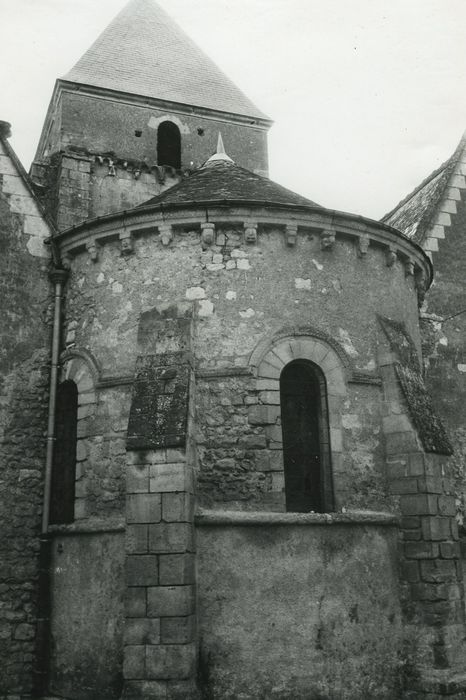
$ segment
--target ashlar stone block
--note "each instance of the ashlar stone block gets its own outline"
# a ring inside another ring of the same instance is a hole
[[[176,522],[187,523],[192,522],[193,518],[194,503],[192,494],[188,493],[162,493],[162,519],[166,522],[174,523]]]
[[[151,523],[160,521],[161,517],[161,496],[159,493],[147,494],[132,494],[127,496],[126,503],[126,519],[127,523]]]
[[[194,554],[176,554],[172,555],[168,554],[159,556],[159,581],[160,585],[185,585],[194,583]]]
[[[264,391],[259,394],[259,398],[262,404],[275,405],[280,405],[280,391]]]
[[[125,596],[125,616],[128,618],[145,617],[147,612],[146,601],[146,595],[147,589],[143,586],[138,588],[127,588]]]
[[[179,585],[177,586],[157,586],[148,588],[147,593],[147,607],[148,617],[171,617],[186,616],[192,614],[194,610],[194,603],[193,586],[189,585]]]
[[[248,420],[251,425],[264,425],[275,424],[276,421],[280,414],[280,410],[278,406],[264,405],[254,405],[249,407],[248,414]]]
[[[154,525],[149,525],[149,551],[155,553],[183,553],[189,551],[193,551],[193,537],[192,526],[188,523],[168,523],[162,522]]]
[[[150,465],[150,491],[159,493],[168,492],[184,491],[186,487],[186,467],[185,463],[173,463],[169,464],[160,464]]]
[[[126,493],[145,493],[149,492],[149,466],[145,464],[139,464],[137,465],[128,465],[126,472]]]
[[[145,674],[145,667],[146,649],[144,645],[133,645],[129,646],[126,646],[124,651],[123,672],[124,679],[134,679],[143,678]]]
[[[135,618],[131,619],[127,619],[125,623],[124,636],[124,641],[125,645],[136,645],[159,644],[161,639],[160,630],[160,619],[156,618]]]
[[[128,555],[125,562],[126,578],[127,586],[153,586],[158,584],[158,557],[153,555],[144,555]]]
[[[134,525],[127,525],[125,534],[126,546],[126,552],[131,554],[144,553],[148,553],[148,528],[147,524],[138,524]]]
[[[161,642],[164,644],[185,644],[194,641],[195,637],[195,618],[194,614],[186,617],[161,618]]]
[[[450,518],[444,517],[427,517],[422,519],[422,531],[424,539],[437,541],[440,540],[449,540],[451,537]]]
[[[146,675],[148,679],[182,679],[189,678],[194,673],[195,663],[195,644],[183,644],[150,646],[146,647]]]

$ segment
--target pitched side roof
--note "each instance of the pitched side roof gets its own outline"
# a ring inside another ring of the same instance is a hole
[[[237,165],[230,160],[212,160],[197,170],[189,177],[157,196],[138,206],[143,207],[158,205],[178,205],[194,203],[247,202],[314,207],[322,208],[318,204],[295,193],[270,180]]]
[[[9,141],[11,133],[11,124],[0,119],[0,193],[7,198],[10,210],[13,213],[21,215],[23,231],[28,236],[27,248],[31,255],[43,258],[50,258],[50,251],[56,263],[58,259],[53,244],[50,249],[45,246],[45,241],[51,238],[55,232],[54,225],[46,213],[36,194],[31,181]]]
[[[197,46],[162,8],[151,0],[130,0],[77,63],[63,78],[64,80],[167,101],[201,107],[261,119],[269,120]]]
[[[425,179],[393,209],[384,216],[381,221],[401,231],[404,235],[422,245],[425,241],[429,232],[435,224],[435,217],[440,206],[446,196],[446,192],[451,182],[451,178],[457,170],[460,159],[466,146],[466,140],[464,136],[452,156]]]

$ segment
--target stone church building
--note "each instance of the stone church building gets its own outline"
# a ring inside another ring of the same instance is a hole
[[[271,123],[152,0],[131,0],[68,74],[57,80],[31,171],[27,175],[9,143],[10,124],[0,121],[0,526],[0,699],[61,698],[73,700],[458,700],[466,698],[466,661],[462,549],[466,439],[466,179],[466,143],[463,139],[452,157],[381,221],[325,208],[268,180],[267,133]]]

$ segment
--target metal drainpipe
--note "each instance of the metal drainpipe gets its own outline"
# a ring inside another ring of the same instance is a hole
[[[63,290],[69,273],[63,269],[53,269],[49,276],[54,286],[54,312],[51,359],[46,456],[42,522],[41,530],[39,556],[38,597],[37,629],[36,636],[36,667],[34,673],[34,697],[40,697],[47,692],[49,669],[51,596],[50,591],[50,574],[52,541],[48,532],[51,494],[51,482],[55,435],[55,422],[56,402],[61,326],[61,311]]]

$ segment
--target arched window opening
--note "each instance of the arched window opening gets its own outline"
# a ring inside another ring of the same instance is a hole
[[[158,165],[163,165],[170,166],[176,169],[181,169],[181,137],[179,128],[172,121],[164,121],[159,125],[157,133],[157,157]]]
[[[286,510],[292,512],[327,512],[333,510],[333,489],[331,473],[329,431],[327,401],[325,378],[321,370],[311,362],[306,360],[296,360],[285,366],[280,377],[280,393],[284,464]]]
[[[59,385],[57,392],[55,431],[55,442],[52,472],[50,520],[52,524],[66,523],[73,522],[74,518],[77,430],[78,400],[78,390],[75,382],[68,380]]]

